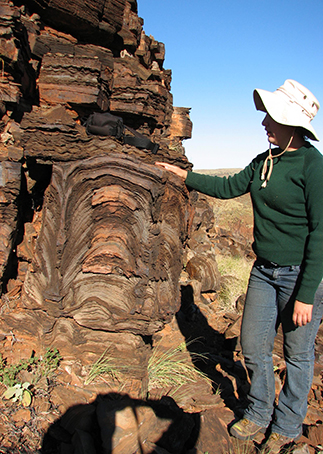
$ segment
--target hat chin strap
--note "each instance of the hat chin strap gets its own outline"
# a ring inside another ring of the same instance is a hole
[[[264,180],[261,186],[264,189],[267,185],[273,171],[273,166],[274,164],[273,160],[274,156],[275,158],[283,155],[287,150],[290,146],[294,138],[294,130],[293,133],[289,140],[287,145],[282,152],[277,155],[273,156],[271,148],[272,145],[273,144],[269,143],[269,153],[264,162],[261,175],[261,180]],[[267,174],[268,164],[269,162],[269,169]]]

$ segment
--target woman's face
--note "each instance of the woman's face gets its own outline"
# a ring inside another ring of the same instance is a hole
[[[269,142],[280,147],[283,150],[287,145],[294,132],[295,128],[291,126],[283,125],[278,123],[269,116],[267,113],[262,123],[266,131]]]

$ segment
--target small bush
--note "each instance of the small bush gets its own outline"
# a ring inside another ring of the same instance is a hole
[[[33,383],[34,384],[40,379],[44,377],[51,378],[51,377],[58,367],[61,357],[61,356],[57,349],[52,350],[48,349],[43,357],[36,357],[32,351],[30,358],[21,360],[16,364],[7,364],[7,362],[0,353],[0,382],[4,384],[7,387],[11,387],[20,382],[18,376],[21,371],[31,371],[35,377]]]
[[[20,360],[17,364],[8,364],[0,353],[0,382],[7,388],[2,397],[9,400],[10,399],[14,402],[19,402],[25,406],[30,406],[32,398],[31,384],[34,388],[42,378],[50,379],[58,368],[61,356],[57,349],[52,350],[48,349],[43,357],[36,357],[33,351],[29,359]],[[20,372],[26,371],[30,372],[32,379],[31,383],[21,380]]]

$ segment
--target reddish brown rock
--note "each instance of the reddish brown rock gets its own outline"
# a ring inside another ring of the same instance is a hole
[[[2,1],[0,4],[0,40],[1,54],[2,58],[10,59],[12,61],[17,62],[19,54],[19,46],[17,45],[17,41],[14,37],[15,26],[20,17],[20,9],[16,7],[11,3]],[[1,70],[3,71],[4,62],[2,60],[2,66]]]
[[[226,424],[218,418],[216,410],[207,410],[201,414],[200,419],[200,429],[197,442],[195,446],[196,452],[199,454],[203,454],[207,452],[211,453],[234,452],[232,442],[228,432]]]
[[[130,50],[134,53],[138,46],[138,41],[142,30],[143,22],[142,18],[138,17],[137,12],[137,4],[136,0],[127,1],[125,7],[123,15],[123,20],[122,29],[118,32],[118,36],[122,38],[125,48]]]
[[[146,118],[152,119],[160,127],[169,127],[171,122],[172,108],[172,95],[166,87],[162,80],[148,80],[149,73],[141,76],[144,78],[139,78],[138,74],[144,73],[144,69],[137,71],[141,64],[130,58],[130,65],[124,58],[114,62],[114,69],[113,88],[110,100],[110,111],[118,113],[127,113]],[[143,79],[147,77],[147,80]]]
[[[43,227],[38,239],[32,263],[24,285],[24,307],[31,309],[41,309],[53,316],[72,316],[78,324],[90,328],[111,331],[125,331],[151,334],[162,327],[179,308],[178,280],[181,270],[181,242],[185,237],[185,206],[187,200],[183,185],[176,178],[165,180],[165,173],[156,167],[140,164],[136,160],[124,159],[116,156],[90,159],[72,164],[54,166],[51,184],[47,191],[44,206]]]
[[[13,415],[13,419],[15,422],[17,426],[17,427],[22,426],[30,421],[31,417],[31,413],[29,409],[19,408]]]
[[[16,162],[2,161],[0,164],[0,240],[0,282],[3,282],[3,274],[6,268],[8,259],[16,239],[17,232],[18,198],[21,182],[21,164]]]
[[[188,139],[192,137],[192,128],[193,126],[189,116],[190,108],[174,107],[172,117],[172,121],[170,129],[170,133],[172,137],[177,138],[181,140]]]
[[[33,27],[30,27],[31,17],[26,24],[28,27],[28,36],[31,53],[32,53],[34,57],[41,59],[47,54],[58,54],[69,55],[71,56],[75,54],[75,48],[78,42],[72,35],[60,32],[50,27],[46,26],[42,29],[37,25],[37,21],[32,21]]]
[[[101,69],[101,63],[97,56],[89,57],[77,57],[68,55],[54,54],[47,54],[43,57],[39,78],[40,104],[64,104],[68,103],[98,106],[103,110],[107,110],[108,106],[108,100],[104,88],[99,80]]]
[[[0,97],[2,101],[12,103],[19,103],[21,96],[20,88],[20,84],[15,83],[9,79],[10,78],[6,75],[8,77],[7,80],[0,81]]]
[[[143,402],[135,406],[133,401],[124,399],[122,403],[118,402],[114,403],[108,400],[104,400],[98,404],[97,411],[98,420],[101,431],[102,445],[107,448],[103,451],[108,454],[110,450],[109,446],[111,445],[112,451],[117,454],[128,454],[129,452],[144,449],[145,443],[151,444],[157,442],[168,429],[173,422],[171,418],[159,419],[149,405],[145,406]]]
[[[61,0],[48,1],[44,0],[28,0],[24,3],[40,15],[48,24],[62,30],[68,30],[77,36],[87,39],[102,39],[109,43],[113,40],[116,33],[122,28],[123,22],[123,17],[126,1],[124,0],[109,0],[105,2],[102,0],[94,0],[90,3],[86,3],[78,1],[68,2]]]
[[[1,303],[0,338],[1,353],[9,365],[34,354],[41,355],[49,348],[57,348],[62,356],[58,373],[43,385],[35,386],[33,406],[28,413],[18,413],[15,431],[10,404],[1,406],[0,442],[2,447],[13,452],[17,448],[37,452],[43,434],[43,452],[90,454],[102,451],[102,442],[107,452],[127,454],[136,450],[146,453],[222,452],[235,450],[226,428],[233,411],[224,412],[224,404],[240,409],[248,383],[239,355],[239,321],[220,312],[216,298],[220,279],[216,264],[218,250],[243,255],[250,252],[251,226],[239,220],[239,235],[231,234],[237,218],[227,225],[217,209],[213,210],[209,199],[194,192],[189,193],[180,179],[153,165],[157,159],[191,168],[181,141],[191,137],[190,108],[174,108],[171,92],[171,71],[164,69],[165,45],[143,31],[143,20],[137,16],[137,0],[95,0],[85,3],[79,0],[26,0],[23,7],[18,1],[0,0],[0,41],[2,53],[0,89],[0,202],[1,230],[0,267],[3,291]],[[208,374],[175,390],[149,385],[148,363],[158,343],[165,349],[176,348],[185,342],[188,349],[181,352],[185,362]],[[158,155],[123,143],[121,138],[87,135],[85,124],[90,112],[108,110],[121,116],[125,124],[144,134],[159,145]],[[316,372],[307,421],[316,425],[322,406],[322,384]],[[114,377],[103,371],[90,380],[90,369],[102,358],[110,359],[118,372]],[[204,360],[195,361],[192,337],[196,338]],[[177,403],[169,399],[158,400],[166,393],[172,393]],[[317,342],[317,359],[321,360],[321,344]],[[184,297],[188,297],[189,310],[184,310]],[[275,348],[277,364],[281,362],[280,352]],[[227,346],[237,340],[235,352]],[[147,400],[148,393],[157,399]],[[15,434],[11,441],[6,434]]]

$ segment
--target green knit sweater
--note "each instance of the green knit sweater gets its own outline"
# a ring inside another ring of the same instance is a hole
[[[187,186],[214,197],[222,199],[229,199],[250,192],[253,206],[254,220],[254,237],[253,250],[257,256],[282,266],[295,265],[302,265],[302,276],[296,299],[308,304],[313,304],[314,296],[323,275],[323,157],[319,151],[309,143],[294,152],[285,152],[282,156],[274,158],[273,172],[266,188],[261,187],[262,182],[260,177],[264,161],[268,155],[268,151],[259,155],[243,170],[235,175],[224,178],[189,172],[185,182]],[[278,155],[282,151],[278,148],[273,150],[273,155]]]

